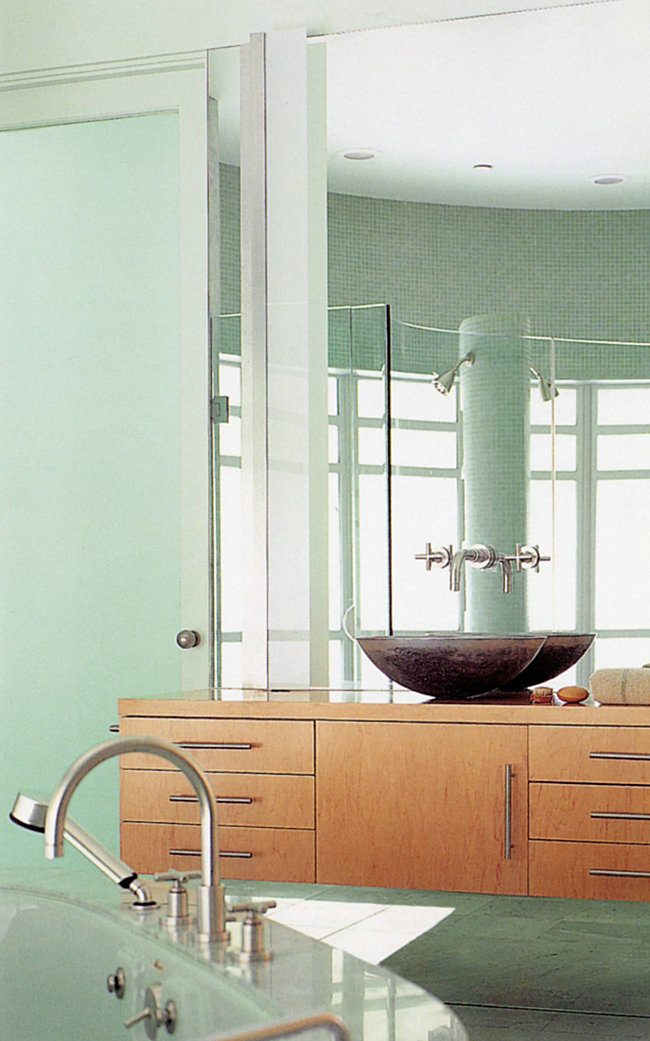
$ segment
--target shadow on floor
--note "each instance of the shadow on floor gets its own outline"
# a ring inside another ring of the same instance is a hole
[[[650,1041],[650,904],[637,902],[613,902],[468,894],[337,886],[254,883],[246,885],[267,895],[300,895],[303,899],[453,907],[454,913],[382,962],[384,966],[429,991],[454,1008],[473,1041],[623,1041]]]

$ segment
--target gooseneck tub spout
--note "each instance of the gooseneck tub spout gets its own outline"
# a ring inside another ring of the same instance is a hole
[[[79,784],[96,766],[113,757],[133,753],[144,753],[158,756],[172,763],[188,778],[196,793],[200,808],[201,831],[202,876],[198,894],[198,936],[204,942],[225,942],[227,938],[225,927],[225,898],[219,875],[218,813],[216,799],[205,773],[188,755],[175,745],[154,737],[119,737],[96,746],[78,758],[65,773],[50,800],[45,823],[45,855],[48,860],[63,856],[64,831],[69,800]]]

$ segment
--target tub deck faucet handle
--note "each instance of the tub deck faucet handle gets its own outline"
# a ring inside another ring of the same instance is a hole
[[[268,900],[232,905],[229,909],[233,916],[244,913],[245,917],[242,926],[242,932],[240,958],[244,961],[268,961],[272,954],[265,948],[263,916],[266,911],[277,906],[276,900]]]
[[[185,883],[190,880],[200,878],[202,873],[194,871],[182,873],[171,870],[170,871],[153,875],[155,881],[172,883],[167,896],[167,916],[165,921],[168,926],[177,926],[185,924],[189,924],[190,920],[188,892]]]

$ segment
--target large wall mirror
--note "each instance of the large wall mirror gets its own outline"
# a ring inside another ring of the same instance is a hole
[[[611,2],[337,35],[327,40],[330,469],[330,685],[376,686],[386,682],[360,655],[347,633],[423,633],[433,630],[596,630],[599,638],[577,676],[583,683],[594,667],[643,664],[650,659],[647,512],[650,500],[650,306],[647,290],[650,235],[647,58],[650,28],[638,0]],[[223,118],[221,215],[223,276],[218,370],[231,382],[237,370],[237,139]],[[537,545],[552,561],[514,577],[515,594],[503,594],[499,572],[466,574],[459,593],[449,591],[449,572],[416,560],[427,544],[455,547],[476,542],[498,543],[500,553],[514,553],[516,542]],[[235,577],[222,594],[222,683],[238,684]],[[223,482],[236,481],[237,455],[235,443],[221,457]],[[222,498],[222,537],[227,542],[239,528]],[[434,386],[471,353],[475,364],[460,364],[446,395]],[[223,563],[238,559],[234,542]]]

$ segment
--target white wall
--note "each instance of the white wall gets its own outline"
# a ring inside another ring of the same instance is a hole
[[[4,73],[216,47],[246,42],[250,33],[279,28],[306,27],[310,36],[326,33],[533,8],[541,6],[567,6],[567,0],[387,0],[29,0],[2,0],[0,15],[0,74]]]

